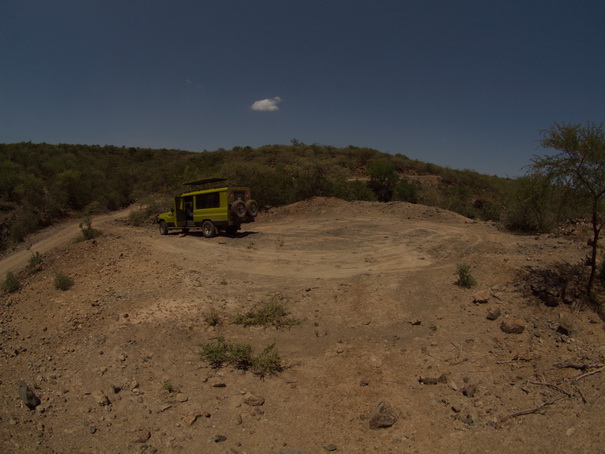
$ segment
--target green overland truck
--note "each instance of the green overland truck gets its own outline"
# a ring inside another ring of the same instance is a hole
[[[219,231],[225,231],[229,234],[235,234],[244,223],[254,222],[259,210],[257,202],[251,199],[250,189],[246,187],[230,186],[188,192],[175,197],[174,205],[170,212],[163,213],[157,216],[157,222],[159,226],[160,234],[165,235],[172,229],[181,229],[185,233],[192,228],[201,228],[204,237],[209,238],[216,236]],[[224,178],[208,178],[184,183],[188,185],[206,185],[226,181]]]

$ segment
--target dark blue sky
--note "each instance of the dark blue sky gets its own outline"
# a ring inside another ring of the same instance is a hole
[[[545,153],[536,147],[540,131],[557,122],[605,122],[605,3],[601,0],[450,1],[330,0],[282,1],[220,0],[1,0],[0,9],[0,143],[24,141],[171,148],[199,151],[250,145],[287,144],[294,138],[304,142],[338,146],[364,146],[454,168],[467,168],[490,174],[518,176],[533,155]]]

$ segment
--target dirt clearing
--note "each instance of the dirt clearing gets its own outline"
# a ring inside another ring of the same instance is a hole
[[[317,198],[264,213],[238,235],[204,239],[200,233],[160,235],[155,226],[130,227],[125,212],[93,224],[104,233],[94,241],[71,243],[59,241],[40,251],[34,241],[23,258],[37,251],[43,254],[43,270],[22,280],[22,290],[2,298],[0,328],[0,452],[70,453],[189,452],[245,453],[504,452],[599,452],[605,444],[605,374],[598,369],[605,365],[604,326],[592,312],[574,309],[573,301],[550,308],[529,295],[523,276],[528,268],[546,268],[560,262],[580,263],[588,252],[585,242],[571,238],[513,236],[488,223],[475,222],[444,210],[403,203],[380,204]],[[212,342],[218,337],[253,346],[255,353],[274,343],[282,359],[283,372],[264,377],[229,367],[214,369],[200,359],[200,344]],[[280,301],[299,323],[284,329],[234,324],[235,316],[269,301]],[[455,285],[457,264],[468,263],[478,284],[471,290]],[[20,379],[41,399],[33,411],[27,408],[18,391]],[[75,285],[68,291],[57,290],[52,283],[57,270],[73,278]],[[75,235],[77,228],[47,231],[47,239]],[[9,255],[0,264],[2,271],[18,263]],[[221,323],[209,326],[210,313]]]

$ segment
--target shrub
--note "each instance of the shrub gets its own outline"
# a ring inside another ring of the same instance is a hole
[[[101,231],[92,228],[92,219],[90,216],[86,216],[83,221],[79,224],[82,234],[82,240],[85,241],[93,239],[101,235]]]
[[[458,279],[456,282],[457,285],[464,288],[469,288],[473,287],[476,283],[475,279],[472,275],[470,270],[471,268],[469,264],[464,263],[458,265],[457,268]]]
[[[27,235],[37,230],[40,224],[39,217],[35,214],[33,209],[28,206],[18,211],[16,216],[10,221],[10,239],[15,243],[23,241]]]
[[[273,326],[277,328],[288,327],[296,325],[300,323],[298,320],[291,318],[287,318],[288,312],[284,304],[274,297],[271,301],[261,304],[260,306],[245,313],[236,314],[235,323],[247,326]]]
[[[394,190],[394,199],[411,203],[418,203],[418,186],[412,183],[402,180],[397,183]]]
[[[34,252],[31,256],[28,261],[28,265],[27,269],[30,274],[34,274],[41,270],[42,260],[42,258],[39,252]]]
[[[16,278],[12,272],[7,272],[4,284],[4,289],[6,293],[13,293],[17,291],[21,288],[21,285],[17,278]]]
[[[57,272],[55,275],[54,284],[56,289],[60,290],[65,291],[69,290],[73,285],[74,283],[72,279],[60,272]]]
[[[162,384],[162,388],[169,393],[173,393],[175,390],[174,386],[172,384],[169,380],[165,380]]]
[[[139,210],[134,210],[129,213],[128,217],[130,225],[137,227],[143,225],[146,218],[146,216],[144,210],[138,209]]]
[[[274,343],[265,348],[254,360],[252,369],[255,374],[262,376],[274,374],[283,370],[281,363],[281,359]]]
[[[213,327],[217,326],[221,324],[221,321],[218,313],[215,309],[211,309],[210,312],[205,315],[204,318],[205,323]]]
[[[207,361],[212,367],[219,368],[225,363],[229,363],[229,352],[231,347],[224,337],[218,337],[214,343],[200,344],[201,350],[200,354],[203,360]]]
[[[250,370],[254,373],[262,377],[279,372],[283,369],[281,365],[281,359],[274,343],[266,347],[258,356],[254,356],[252,346],[248,344],[231,343],[223,337],[219,337],[213,342],[206,344],[200,344],[201,351],[200,354],[202,360],[207,361],[212,367],[219,368],[226,364],[241,370]]]

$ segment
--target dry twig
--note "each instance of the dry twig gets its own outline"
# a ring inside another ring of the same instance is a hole
[[[503,418],[502,421],[505,421],[512,418],[536,413],[548,406],[549,406],[564,398],[560,397],[551,401],[547,402],[540,406],[532,409],[522,411],[514,413],[508,416]]]
[[[586,373],[579,376],[571,383],[575,383],[582,379],[591,375],[593,375],[602,371],[605,370],[605,366],[603,366],[598,369],[591,372]]]
[[[544,382],[538,382],[528,381],[529,384],[538,385],[540,385],[548,387],[562,393],[571,398],[572,394],[553,384]]]

